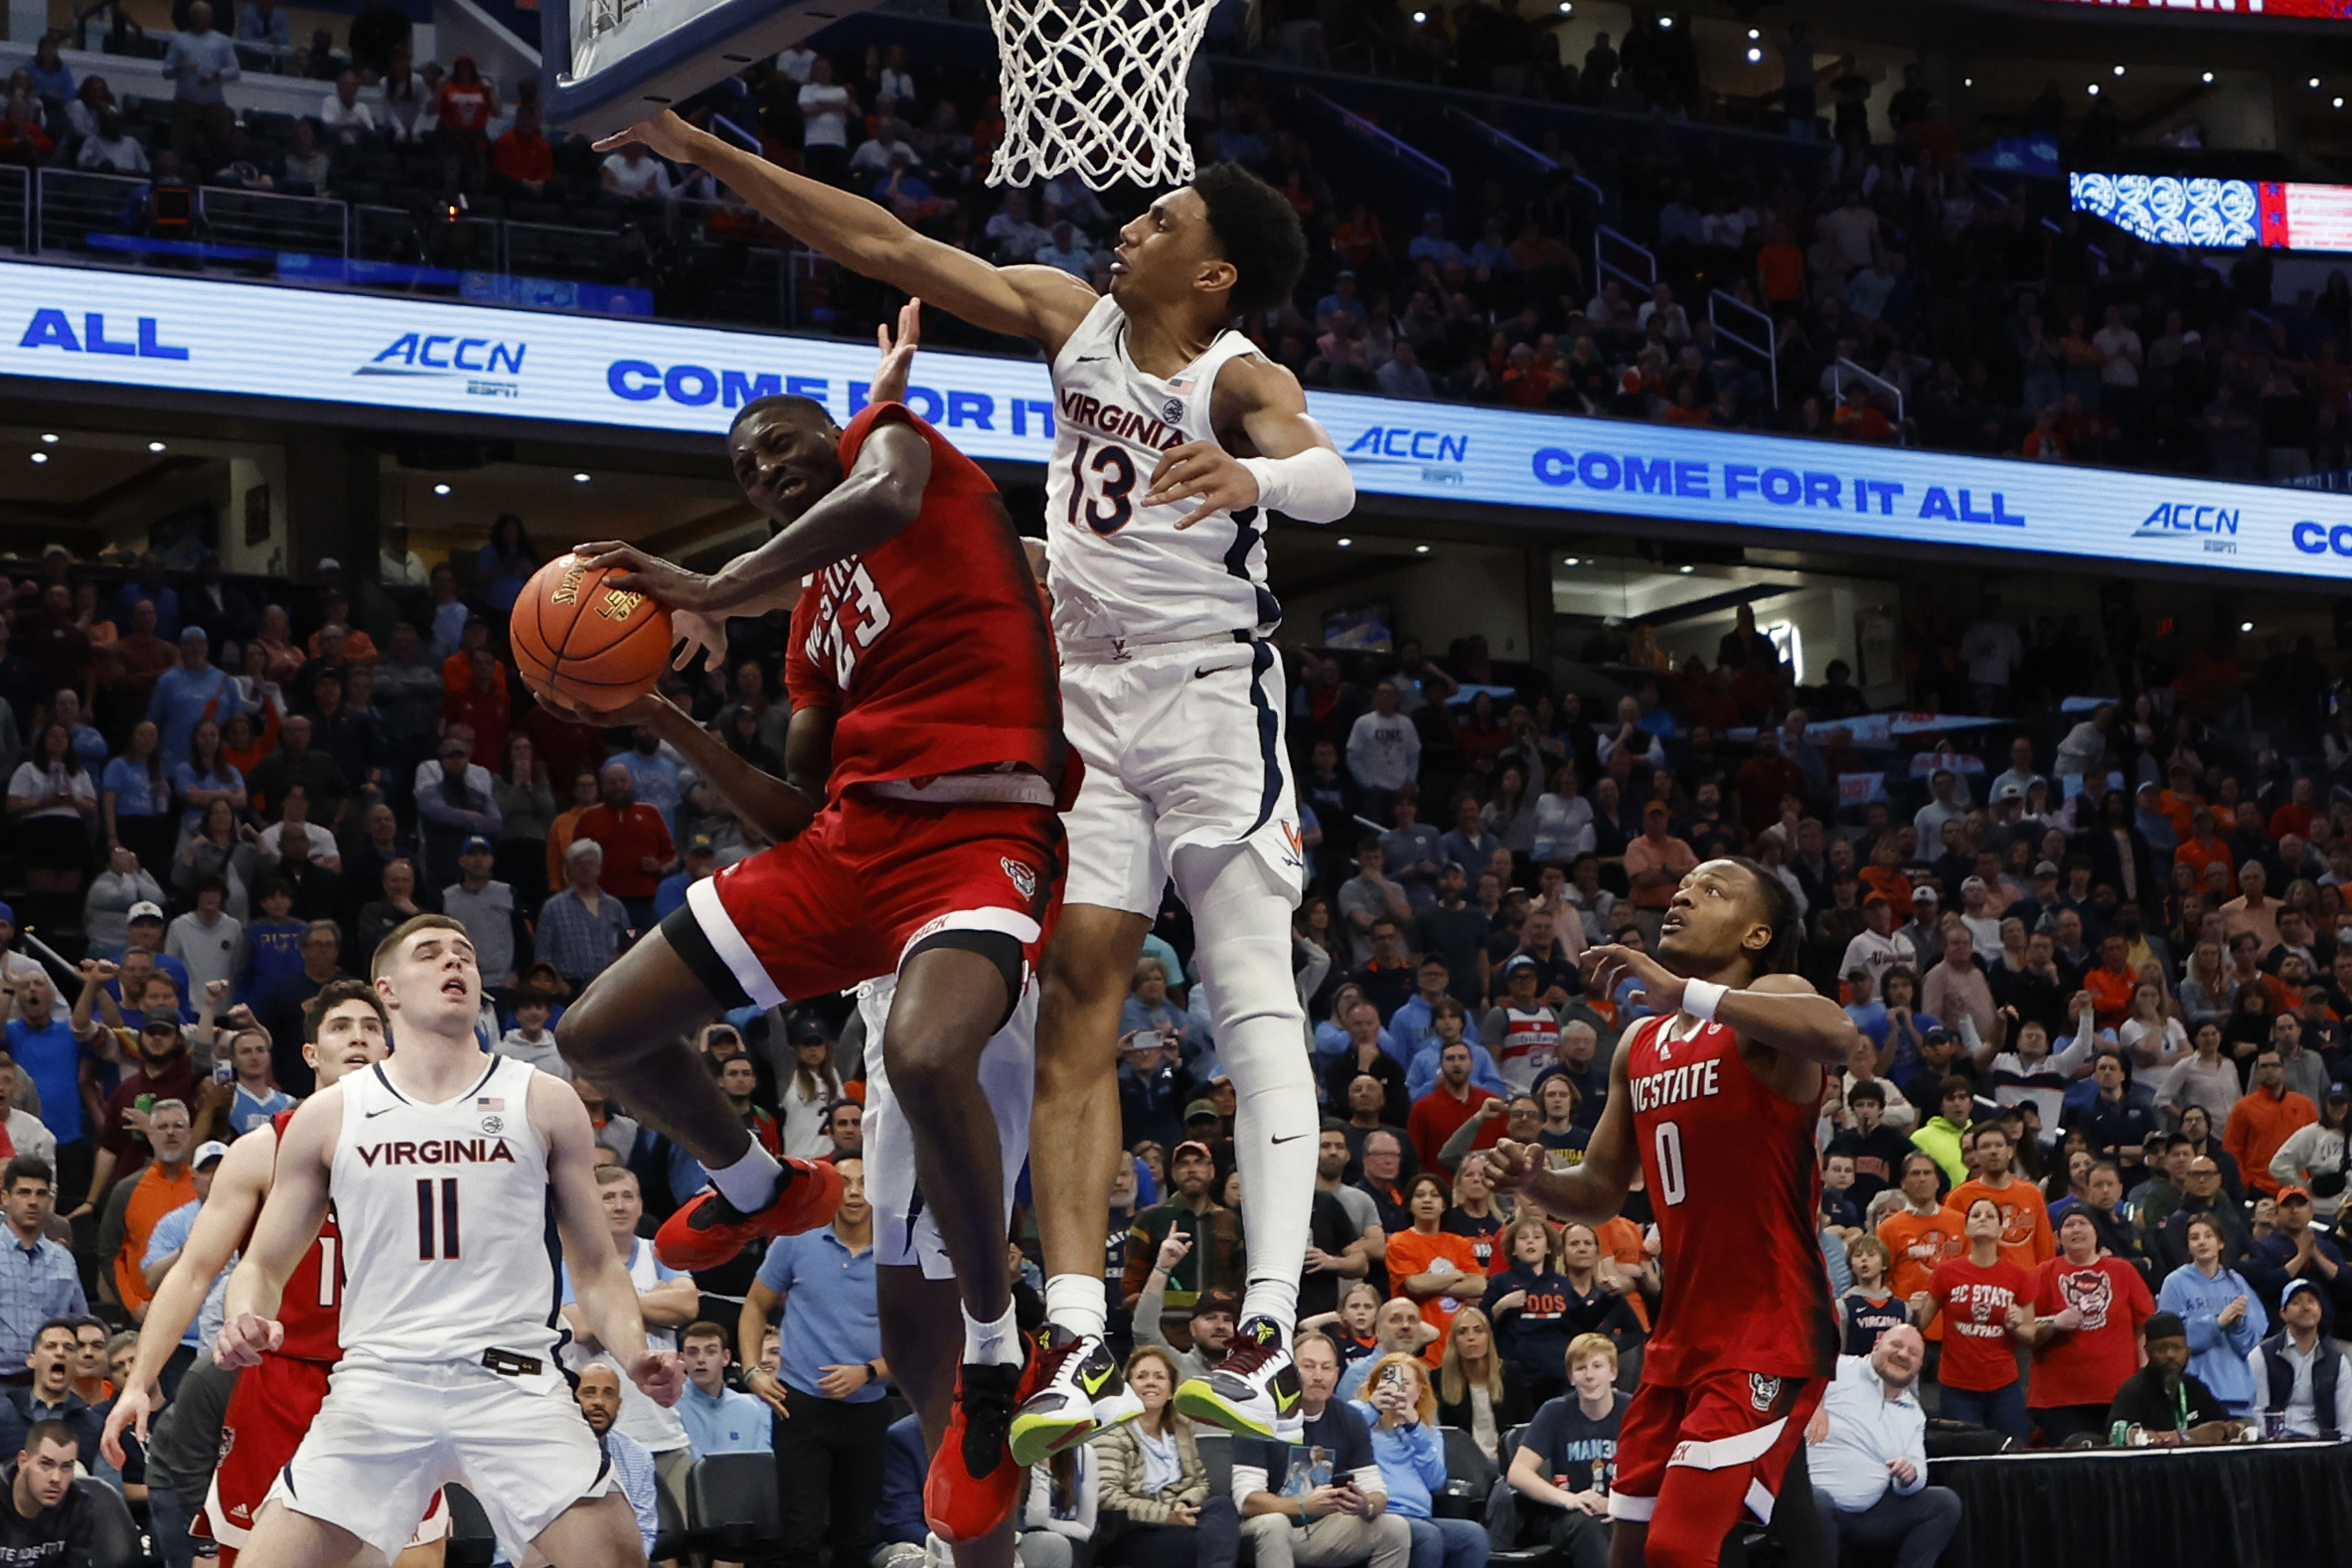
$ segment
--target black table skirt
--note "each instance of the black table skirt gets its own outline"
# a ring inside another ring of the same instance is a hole
[[[2097,1450],[1931,1461],[1930,1481],[1960,1494],[1964,1521],[1944,1568],[2020,1568],[2033,1564],[2107,1565],[2278,1568],[2352,1561],[2352,1443],[2286,1443],[2161,1450]]]

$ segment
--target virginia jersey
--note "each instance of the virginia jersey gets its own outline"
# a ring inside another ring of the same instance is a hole
[[[1215,440],[1210,407],[1217,374],[1230,360],[1256,351],[1250,339],[1229,329],[1171,379],[1140,371],[1128,353],[1126,313],[1107,294],[1099,299],[1054,359],[1055,443],[1047,487],[1047,555],[1055,632],[1065,646],[1113,642],[1141,646],[1248,633],[1268,636],[1280,622],[1280,606],[1266,585],[1265,524],[1259,508],[1214,515],[1185,531],[1175,526],[1198,506],[1197,498],[1151,507],[1141,504],[1153,473],[1167,449],[1194,440]]]
[[[340,1334],[346,1360],[482,1364],[486,1349],[537,1360],[545,1376],[554,1375],[559,1250],[552,1221],[548,1143],[531,1125],[526,1099],[538,1069],[511,1057],[488,1056],[479,1081],[443,1104],[420,1104],[399,1093],[379,1063],[342,1079],[343,1119],[329,1184],[343,1244],[345,1288]]]

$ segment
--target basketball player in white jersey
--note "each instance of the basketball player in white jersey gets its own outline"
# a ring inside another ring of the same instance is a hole
[[[316,1296],[326,1343],[308,1344],[300,1333],[280,1348],[286,1360],[243,1373],[224,1419],[224,1462],[216,1467],[202,1521],[227,1564],[241,1551],[276,1472],[294,1453],[325,1392],[341,1285],[337,1237],[320,1237]],[[133,1365],[107,1415],[101,1443],[111,1464],[122,1466],[121,1433],[129,1427],[145,1445],[158,1377],[207,1299],[213,1282],[243,1245],[271,1185],[278,1146],[276,1118],[257,1125],[231,1145],[185,1245],[148,1305]],[[330,982],[309,1012],[303,1054],[323,1088],[385,1059],[389,1047],[382,1000],[356,980]],[[434,1505],[398,1557],[398,1568],[437,1568],[444,1558],[450,1519],[446,1505]]]
[[[1280,609],[1265,586],[1265,513],[1329,524],[1353,509],[1353,482],[1293,378],[1229,328],[1234,316],[1286,300],[1305,261],[1299,220],[1280,194],[1236,165],[1212,165],[1122,229],[1108,296],[1053,266],[1000,266],[911,231],[881,206],[764,162],[664,112],[599,145],[633,142],[714,174],[779,226],[843,264],[939,305],[979,327],[1035,341],[1053,367],[1057,439],[1047,492],[1047,578],[1063,666],[1064,724],[1088,771],[1067,823],[1071,854],[1062,920],[1043,965],[1035,1119],[1054,1136],[1031,1144],[1030,1163],[1054,1336],[1040,1369],[1042,1384],[1014,1421],[1013,1457],[1025,1465],[1131,1413],[1106,1346],[1100,1228],[1120,1145],[1115,1046],[1118,1013],[1168,877],[1189,905],[1220,1057],[1238,1089],[1236,1159],[1251,1203],[1249,1277],[1233,1352],[1213,1373],[1181,1384],[1175,1402],[1188,1414],[1263,1437],[1298,1404],[1288,1347],[1308,1234],[1318,1150],[1318,1107],[1289,961],[1289,920],[1305,878],[1284,731],[1284,682],[1270,642]],[[688,641],[723,649],[717,628],[689,620]]]
[[[400,1547],[436,1488],[460,1482],[480,1500],[506,1553],[519,1563],[527,1550],[566,1568],[642,1568],[645,1558],[635,1519],[557,1367],[557,1237],[589,1327],[643,1391],[668,1406],[684,1384],[675,1352],[648,1350],[635,1290],[612,1249],[593,1184],[593,1131],[577,1097],[560,1081],[513,1058],[484,1055],[473,1032],[483,994],[474,949],[460,923],[426,914],[402,923],[376,951],[373,983],[392,1019],[395,1053],[306,1100],[281,1133],[273,1187],[229,1290],[215,1360],[249,1366],[284,1337],[275,1317],[284,1285],[333,1204],[344,1250],[343,1355],[320,1411],[255,1520],[239,1568],[380,1565]]]

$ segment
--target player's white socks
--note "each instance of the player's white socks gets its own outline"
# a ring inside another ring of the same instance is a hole
[[[976,1321],[967,1309],[962,1312],[965,1329],[964,1348],[962,1358],[963,1364],[1019,1364],[1025,1357],[1016,1320],[1016,1309],[1010,1303],[1002,1317],[993,1323],[983,1324]]]
[[[1289,965],[1291,901],[1251,852],[1236,849],[1216,858],[1202,887],[1184,873],[1202,871],[1205,852],[1179,860],[1178,886],[1194,915],[1196,960],[1208,995],[1217,1054],[1237,1090],[1235,1152],[1248,1223],[1250,1273],[1242,1305],[1242,1318],[1266,1317],[1280,1329],[1287,1344],[1297,1311],[1298,1279],[1309,1240],[1319,1153],[1320,1119],[1306,1041],[1305,1017]]]
[[[1043,1297],[1046,1321],[1078,1336],[1104,1336],[1107,1332],[1107,1295],[1104,1279],[1099,1276],[1062,1274],[1049,1277],[1045,1283]]]
[[[778,1180],[782,1173],[781,1164],[755,1139],[751,1139],[745,1154],[730,1166],[707,1169],[706,1174],[721,1195],[735,1208],[747,1214],[763,1210],[775,1198]]]

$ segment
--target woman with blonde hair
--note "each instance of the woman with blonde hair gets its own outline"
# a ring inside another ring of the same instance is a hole
[[[1534,1405],[1516,1368],[1499,1353],[1491,1321],[1480,1307],[1464,1307],[1449,1324],[1437,1381],[1441,1424],[1467,1429],[1488,1459],[1500,1462],[1501,1435],[1531,1417]]]
[[[1174,1357],[1161,1345],[1142,1345],[1131,1354],[1124,1369],[1128,1387],[1144,1408],[1141,1417],[1115,1428],[1093,1448],[1100,1467],[1097,1489],[1098,1515],[1094,1559],[1103,1568],[1233,1568],[1240,1544],[1239,1516],[1230,1495],[1211,1495],[1207,1473],[1195,1440],[1193,1423],[1175,1409],[1171,1401],[1179,1376]]]
[[[1437,1430],[1437,1401],[1425,1366],[1413,1354],[1388,1353],[1375,1362],[1360,1387],[1355,1408],[1368,1424],[1374,1457],[1388,1490],[1387,1510],[1405,1519],[1413,1537],[1412,1558],[1418,1568],[1484,1568],[1492,1546],[1489,1534],[1479,1521],[1435,1517],[1431,1499],[1448,1479],[1443,1440]]]

